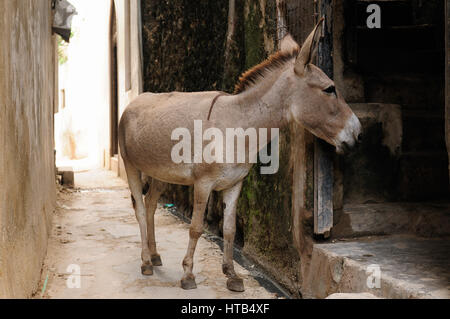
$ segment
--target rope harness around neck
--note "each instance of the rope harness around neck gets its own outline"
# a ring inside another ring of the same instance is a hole
[[[208,116],[207,120],[209,121],[210,119],[210,115],[211,117],[212,110],[215,104],[219,98],[219,97],[227,95],[230,95],[227,93],[223,93],[225,92],[218,94],[212,101],[208,115]]]

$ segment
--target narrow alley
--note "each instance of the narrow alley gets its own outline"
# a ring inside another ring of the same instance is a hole
[[[218,245],[202,237],[199,242],[194,267],[198,285],[198,289],[188,291],[181,289],[179,283],[183,273],[181,263],[185,253],[189,230],[188,225],[173,215],[160,204],[156,213],[156,233],[159,249],[163,263],[163,267],[155,267],[154,275],[147,277],[140,275],[140,248],[139,229],[130,200],[130,194],[125,182],[110,171],[99,170],[75,174],[76,189],[61,189],[58,198],[58,207],[54,220],[47,256],[42,274],[40,288],[34,298],[66,299],[79,298],[147,298],[165,299],[230,298],[277,298],[276,294],[266,290],[251,276],[250,272],[236,263],[236,270],[245,279],[246,289],[245,293],[233,293],[226,289],[226,277],[221,273],[222,253]]]
[[[227,299],[252,299],[247,304],[292,304],[296,313],[304,312],[304,299],[450,299],[450,0],[230,0],[226,1],[144,0],[0,0],[0,239],[0,299],[39,299],[39,305],[62,299],[113,299],[116,306],[119,299],[158,299],[149,303],[193,303],[206,298],[225,304]],[[312,311],[338,311],[333,307],[316,307]]]

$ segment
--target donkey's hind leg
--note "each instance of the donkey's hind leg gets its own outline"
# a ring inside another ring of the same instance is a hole
[[[235,273],[233,261],[233,246],[235,237],[236,225],[236,207],[242,186],[242,182],[239,183],[223,192],[223,202],[225,207],[224,212],[224,216],[223,231],[224,241],[223,272],[228,278],[227,283],[227,288],[232,291],[243,292],[244,288],[243,280]]]
[[[150,184],[149,189],[145,196],[145,201],[147,222],[148,245],[151,256],[151,261],[153,266],[162,266],[162,263],[160,255],[157,252],[155,236],[155,232],[154,217],[157,206],[158,200],[162,193],[166,189],[167,184],[154,179],[147,178]]]
[[[143,198],[143,190],[141,178],[141,172],[124,159],[124,163],[127,175],[128,182],[129,186],[132,196],[133,205],[135,210],[136,217],[139,224],[141,239],[142,248],[141,259],[142,259],[141,272],[144,275],[153,275],[153,267],[151,261],[151,256],[148,245],[147,232],[147,227],[145,213],[145,208]]]

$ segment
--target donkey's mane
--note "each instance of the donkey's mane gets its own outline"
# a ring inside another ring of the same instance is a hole
[[[267,72],[280,67],[292,59],[298,56],[301,48],[297,48],[290,51],[280,51],[271,55],[271,56],[261,63],[253,67],[241,75],[237,84],[236,83],[234,94],[238,94],[243,92],[263,78]]]

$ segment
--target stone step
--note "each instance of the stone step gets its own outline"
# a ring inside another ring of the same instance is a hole
[[[381,299],[369,293],[335,293],[325,298],[328,299]]]
[[[341,212],[336,212],[336,222],[331,232],[332,239],[342,238],[357,237],[373,235],[413,234],[424,237],[431,237],[450,236],[450,203],[376,203],[372,204],[346,204]]]
[[[450,238],[428,239],[401,235],[403,236],[376,237],[360,239],[353,241],[340,241],[324,244],[315,244],[313,248],[310,266],[310,273],[305,276],[302,292],[303,298],[325,298],[335,293],[368,293],[380,298],[450,298]]]
[[[60,180],[61,185],[71,188],[73,188],[75,184],[74,175],[74,171],[72,167],[58,167],[57,170],[57,175],[61,176],[61,182]]]

